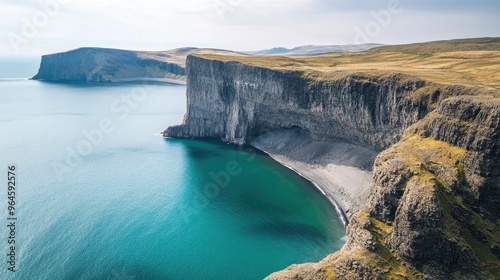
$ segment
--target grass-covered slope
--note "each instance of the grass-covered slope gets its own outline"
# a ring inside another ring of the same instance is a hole
[[[470,39],[381,47],[360,53],[336,54],[321,55],[306,57],[262,56],[258,57],[232,56],[222,56],[214,54],[204,54],[200,56],[205,58],[226,61],[234,61],[254,66],[287,71],[298,71],[309,77],[321,80],[336,79],[356,72],[380,76],[396,72],[415,76],[438,83],[477,86],[488,89],[500,89],[500,38],[484,38],[480,39]]]

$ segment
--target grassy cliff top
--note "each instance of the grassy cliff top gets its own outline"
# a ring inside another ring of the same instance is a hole
[[[140,51],[136,52],[139,58],[156,60],[165,62],[172,63],[185,67],[186,57],[191,54],[195,54],[199,55],[206,54],[213,54],[227,56],[244,56],[244,54],[231,51],[217,49],[201,48],[179,48],[166,51]]]
[[[360,53],[329,54],[304,57],[263,56],[239,56],[212,54],[194,54],[202,58],[227,62],[234,61],[253,66],[279,70],[303,71],[306,76],[320,80],[336,78],[344,76],[348,73],[362,73],[376,75],[381,75],[398,72],[415,76],[438,83],[477,86],[488,89],[500,90],[500,38],[481,38],[477,39],[466,39],[381,47]]]

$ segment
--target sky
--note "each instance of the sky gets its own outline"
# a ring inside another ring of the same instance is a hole
[[[284,0],[63,0],[0,0],[0,56],[20,56],[39,55],[64,51],[81,47],[105,47],[138,50],[165,50],[180,47],[207,47],[240,51],[265,49],[276,47],[293,47],[303,45],[332,45],[374,42],[388,44],[397,44],[461,38],[486,37],[500,37],[500,1],[496,0]]]

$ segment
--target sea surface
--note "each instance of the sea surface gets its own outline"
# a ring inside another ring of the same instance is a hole
[[[185,86],[154,83],[93,84],[75,83],[52,83],[27,80],[22,71],[9,71],[5,61],[0,70],[0,240],[0,279],[260,279],[273,272],[295,263],[319,261],[328,254],[340,249],[344,242],[345,230],[334,207],[312,184],[252,147],[239,147],[214,140],[208,141],[163,139],[160,132],[170,125],[181,124],[186,105]],[[15,198],[8,199],[8,169],[15,165]],[[8,270],[12,244],[15,246],[15,273]],[[8,212],[8,205],[14,199],[15,212]],[[15,220],[14,238],[8,225]],[[16,244],[8,243],[13,238]]]

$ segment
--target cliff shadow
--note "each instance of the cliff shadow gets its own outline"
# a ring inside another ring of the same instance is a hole
[[[371,171],[376,157],[380,152],[365,146],[358,145],[341,139],[337,139],[329,141],[323,141],[315,140],[311,133],[298,127],[285,128],[265,133],[252,140],[250,144],[255,147],[271,154],[276,155],[285,156],[291,160],[305,163],[313,165],[326,166],[330,164],[340,165],[353,167],[367,171]]]

